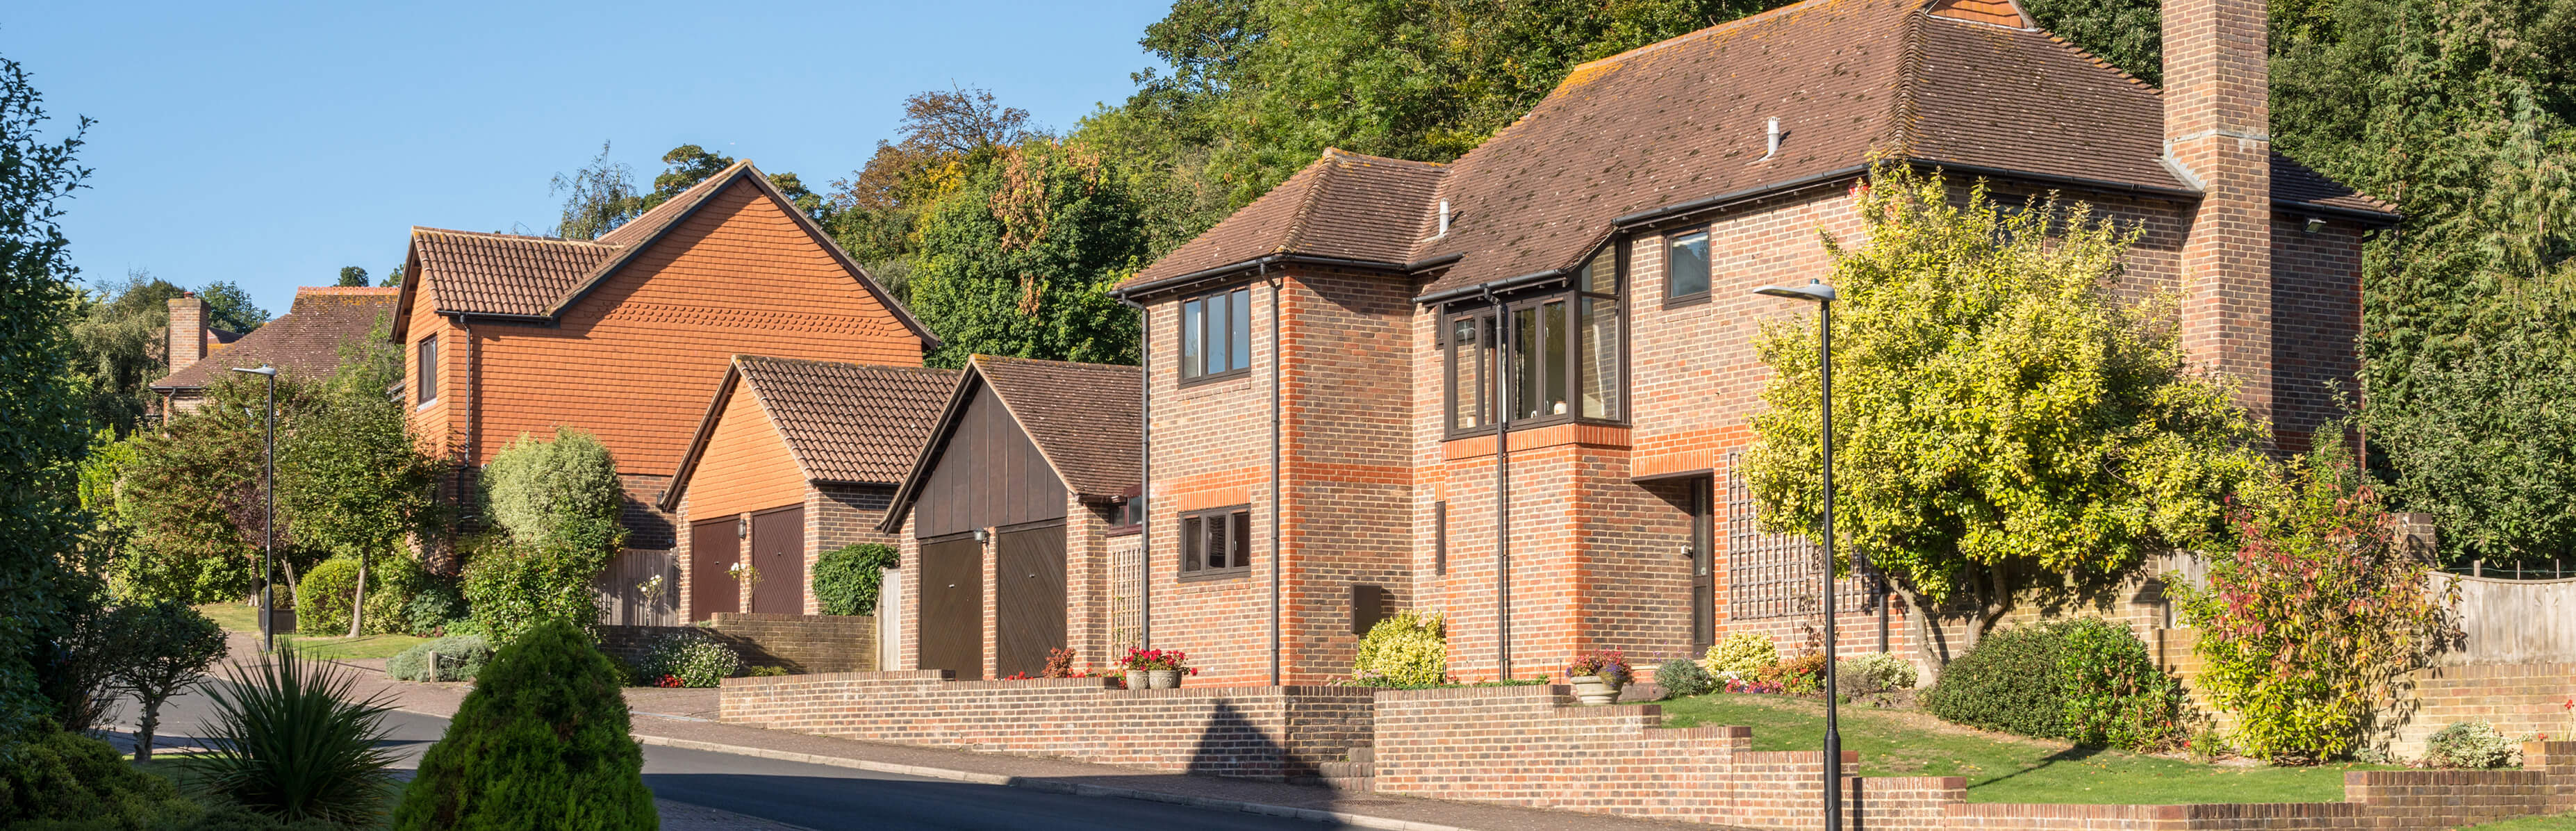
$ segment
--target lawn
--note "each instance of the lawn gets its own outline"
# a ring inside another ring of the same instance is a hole
[[[2471,827],[2465,831],[2576,831],[2576,814],[2562,814],[2564,815],[2524,817]]]
[[[278,640],[281,645],[292,644],[306,657],[329,659],[354,660],[385,658],[432,639],[403,635],[370,635],[353,638],[297,635],[280,633]],[[258,630],[256,609],[240,603],[215,603],[195,607],[227,630],[256,634]]]
[[[1859,776],[1960,776],[1968,779],[1967,799],[1972,802],[2155,804],[2299,802],[2343,801],[2343,772],[2385,766],[2333,765],[2311,767],[2223,766],[2027,739],[1946,724],[1924,713],[1846,706],[1840,719],[1843,748],[1859,753]],[[1663,702],[1668,726],[1737,725],[1753,727],[1753,749],[1760,751],[1814,750],[1821,746],[1823,730],[1822,702],[1778,696],[1717,694]],[[2556,831],[2557,826],[2515,827],[2511,831]]]

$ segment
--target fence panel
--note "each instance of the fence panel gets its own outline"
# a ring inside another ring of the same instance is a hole
[[[2445,653],[2437,662],[2443,665],[2549,663],[2576,663],[2576,578],[2520,581],[2454,576],[2460,590],[2460,619],[2464,637],[2458,648]]]
[[[592,584],[595,601],[599,604],[604,624],[630,626],[678,626],[677,595],[680,577],[676,554],[668,550],[627,549],[615,557]],[[662,578],[658,586],[653,582],[656,577]]]

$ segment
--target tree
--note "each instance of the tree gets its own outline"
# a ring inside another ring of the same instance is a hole
[[[70,363],[70,315],[76,295],[66,239],[59,224],[63,200],[83,186],[91,171],[76,162],[90,120],[82,117],[68,135],[49,139],[38,131],[48,117],[22,64],[0,57],[0,322],[0,424],[10,425],[0,432],[0,586],[9,586],[10,614],[0,617],[0,745],[24,738],[50,708],[39,687],[40,635],[59,625],[84,523],[76,501],[77,465],[91,437],[82,384]]]
[[[559,428],[550,439],[523,434],[486,463],[478,479],[483,489],[484,513],[517,544],[534,547],[562,544],[598,548],[614,548],[624,535],[618,524],[623,511],[624,493],[613,456],[595,436],[569,426]]]
[[[384,278],[378,285],[382,287],[398,287],[402,285],[405,277],[404,264],[397,264],[389,270]]]
[[[161,704],[196,681],[228,649],[224,633],[211,619],[185,604],[169,600],[121,605],[106,617],[115,668],[111,676],[111,686],[133,696],[141,711],[135,735],[137,761],[149,760]]]
[[[208,326],[238,333],[246,333],[257,329],[270,319],[270,313],[257,305],[247,292],[231,281],[214,281],[198,289],[198,295],[207,303],[208,310],[205,322]]]
[[[428,750],[394,814],[392,827],[405,830],[538,828],[624,830],[657,826],[652,794],[641,780],[641,753],[629,732],[631,715],[621,693],[625,674],[576,627],[556,621],[538,627],[505,646],[484,667],[441,740]]]
[[[1827,236],[1835,289],[1836,531],[1847,554],[1885,576],[1914,610],[1925,659],[1934,661],[1931,610],[1963,590],[1983,595],[1980,633],[2008,608],[2021,571],[2100,578],[2132,567],[2152,548],[2204,542],[2219,534],[2222,496],[2266,462],[2254,448],[2260,436],[2218,381],[2186,372],[2172,323],[2170,296],[2127,306],[2110,293],[2136,229],[2123,232],[2085,207],[2038,199],[2014,212],[1995,205],[1980,182],[1959,206],[1943,177],[1881,163],[1855,195],[1868,240],[1855,248]],[[1774,372],[1745,462],[1764,528],[1811,536],[1820,525],[1818,360],[1812,323],[1779,320],[1765,327],[1757,351]]]
[[[89,418],[122,434],[131,433],[146,411],[150,394],[147,385],[165,374],[167,362],[165,331],[168,324],[168,300],[184,295],[185,290],[142,269],[129,270],[124,283],[82,292],[77,315],[70,326],[75,359],[88,391]]]
[[[909,300],[912,310],[945,341],[926,361],[936,366],[962,366],[968,355],[981,354],[1111,363],[1138,361],[1137,321],[1106,294],[1109,287],[1144,264],[1144,236],[1122,175],[1077,147],[1037,138],[1015,147],[1000,148],[925,213],[920,222]]]
[[[367,270],[362,267],[352,265],[341,268],[335,285],[341,287],[362,287],[371,285]]]
[[[240,597],[256,582],[259,547],[268,518],[261,490],[265,448],[265,386],[245,377],[225,377],[207,387],[207,404],[195,412],[171,418],[162,431],[136,435],[117,496],[118,517],[132,532],[130,543],[112,567],[121,590],[128,596],[199,603]],[[309,407],[310,388],[304,380],[282,375],[276,379],[278,429],[282,444],[293,436],[292,422]],[[292,516],[281,501],[277,538],[278,562],[289,595],[296,591],[297,567],[312,560],[297,548]]]
[[[550,181],[549,194],[566,194],[559,223],[546,235],[572,239],[594,239],[641,214],[645,209],[642,196],[637,193],[632,170],[628,165],[610,160],[610,143],[603,141],[599,154],[587,165],[570,174],[558,174]]]
[[[643,207],[648,210],[672,198],[736,163],[734,158],[710,151],[693,143],[674,148],[661,158],[668,168],[654,179],[655,190],[643,198]],[[821,197],[805,187],[794,172],[767,173],[768,180],[781,191],[795,208],[820,224],[829,224],[831,206]]]
[[[300,412],[279,451],[280,511],[291,518],[300,546],[357,560],[356,596],[351,599],[350,636],[362,634],[365,623],[365,591],[371,559],[377,556],[405,556],[405,539],[433,537],[447,517],[435,491],[445,468],[443,461],[420,450],[409,429],[405,404],[383,393],[402,379],[403,358],[399,348],[385,341],[382,323],[369,338],[343,347],[343,363],[304,412]]]

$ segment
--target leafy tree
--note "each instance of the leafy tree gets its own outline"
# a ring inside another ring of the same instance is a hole
[[[579,630],[564,623],[548,623],[505,645],[477,675],[475,686],[453,718],[445,736],[429,749],[395,812],[391,826],[406,831],[433,829],[651,829],[659,824],[652,795],[641,779],[641,752],[629,733],[630,713],[621,692],[625,674]]]
[[[366,268],[354,266],[345,266],[340,269],[336,285],[340,287],[362,287],[371,285]]]
[[[182,295],[185,290],[140,268],[128,272],[125,283],[83,292],[71,331],[75,360],[89,390],[89,414],[91,419],[122,434],[131,433],[148,407],[148,384],[164,374],[167,362],[165,332],[168,322],[168,300]]]
[[[207,387],[207,404],[195,412],[171,418],[162,431],[135,436],[117,493],[118,518],[131,532],[129,543],[111,567],[122,592],[132,597],[202,603],[240,597],[258,578],[257,563],[267,515],[263,494],[266,392],[264,382],[245,377],[224,377]],[[313,558],[297,550],[292,514],[285,508],[286,453],[297,414],[309,407],[310,389],[305,381],[281,374],[276,381],[281,484],[277,542],[283,589],[295,593],[298,568]]]
[[[46,118],[40,96],[20,63],[0,57],[0,322],[0,423],[9,427],[0,431],[0,581],[10,601],[10,614],[0,617],[0,749],[26,736],[50,707],[39,689],[40,634],[60,622],[84,523],[77,502],[77,464],[91,437],[83,386],[70,362],[70,315],[76,295],[66,240],[59,224],[63,200],[82,187],[90,172],[75,159],[91,120],[82,117],[69,135],[50,140],[38,132]]]
[[[623,510],[624,493],[613,456],[595,436],[568,426],[559,428],[551,439],[523,434],[486,463],[479,477],[487,515],[519,545],[537,547],[556,545],[609,549],[621,544],[624,533],[618,524]]]
[[[693,143],[675,147],[661,158],[668,168],[654,179],[655,190],[644,196],[642,204],[648,211],[733,165],[737,159],[707,150]],[[788,197],[792,205],[819,224],[828,224],[830,220],[830,205],[820,196],[809,190],[793,172],[767,173],[768,180]]]
[[[135,757],[138,761],[149,760],[161,706],[172,696],[192,685],[227,649],[225,634],[211,619],[187,605],[166,600],[146,603],[130,603],[118,607],[105,618],[116,665],[110,679],[112,687],[133,696],[139,707]]]
[[[1042,139],[996,150],[922,216],[909,300],[913,311],[946,341],[927,361],[933,365],[961,366],[970,354],[985,354],[1110,363],[1134,363],[1138,358],[1137,322],[1106,294],[1117,281],[1143,265],[1145,239],[1123,175],[1077,147]]]
[[[240,333],[246,333],[257,329],[270,319],[270,313],[256,304],[247,291],[230,281],[216,281],[207,284],[196,291],[208,306],[206,322],[208,326]]]
[[[1835,289],[1836,530],[1854,563],[1865,559],[1917,610],[1931,610],[1963,591],[1981,595],[1980,632],[2008,609],[2021,572],[2099,577],[2134,567],[2148,549],[2209,541],[2220,531],[2221,495],[2264,465],[2251,427],[2222,384],[2185,372],[2166,297],[2128,306],[2110,293],[2135,230],[2121,231],[2083,206],[2040,200],[2013,212],[1995,205],[1980,182],[1960,205],[1942,176],[1881,164],[1855,193],[1867,240],[1856,249],[1828,236]],[[1744,460],[1765,528],[1809,535],[1820,525],[1818,360],[1813,324],[1784,319],[1765,326],[1757,351],[1775,371],[1752,423],[1759,438]],[[1931,614],[1915,616],[1926,661],[1934,661]]]
[[[409,538],[428,538],[443,527],[448,516],[435,492],[445,468],[443,461],[421,450],[409,430],[405,404],[383,392],[402,378],[402,354],[386,341],[380,333],[345,347],[341,366],[296,418],[279,451],[279,506],[296,530],[299,544],[314,551],[351,558],[356,561],[358,595],[350,599],[349,635],[361,635],[366,625],[365,587],[378,582],[367,575],[371,561],[378,556],[409,556],[403,544]]]
[[[403,264],[397,264],[389,270],[384,278],[378,285],[382,287],[398,287],[403,284],[405,275]]]
[[[610,158],[610,143],[604,141],[599,153],[585,166],[570,174],[558,174],[550,181],[549,194],[567,194],[559,222],[546,235],[572,239],[594,239],[641,214],[645,209],[642,196],[637,193],[632,168]]]

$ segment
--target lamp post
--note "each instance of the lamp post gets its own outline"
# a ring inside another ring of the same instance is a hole
[[[1825,828],[1829,831],[1841,831],[1841,745],[1838,729],[1838,710],[1835,607],[1834,603],[1833,442],[1831,407],[1831,302],[1837,298],[1833,288],[1813,279],[1804,286],[1768,286],[1755,290],[1756,294],[1818,303],[1820,311],[1821,413],[1821,442],[1824,526],[1823,530],[1822,609],[1824,621],[1825,690],[1827,707],[1823,752]]]
[[[275,640],[273,606],[275,496],[274,491],[274,418],[275,412],[274,389],[277,370],[273,366],[265,364],[257,368],[233,368],[232,371],[264,376],[266,384],[265,444],[264,459],[264,492],[265,511],[261,593],[261,630],[263,638],[263,652],[274,652]]]

